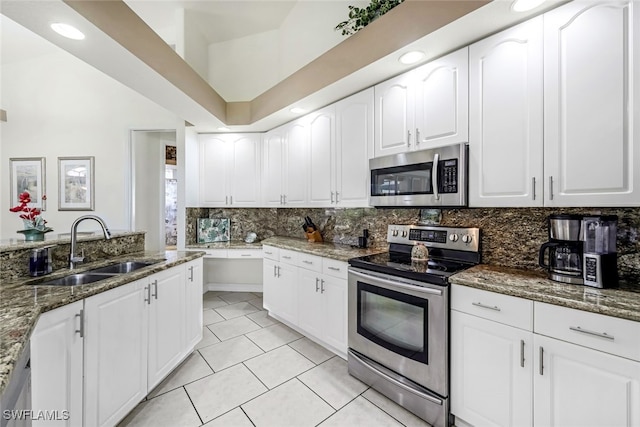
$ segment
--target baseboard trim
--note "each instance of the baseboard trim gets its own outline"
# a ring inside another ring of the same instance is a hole
[[[242,283],[238,284],[228,283],[208,283],[203,286],[203,292],[212,291],[242,292],[263,292],[263,284],[250,284]]]

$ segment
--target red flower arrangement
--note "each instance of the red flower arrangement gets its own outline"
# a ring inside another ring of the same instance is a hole
[[[45,226],[47,222],[41,215],[41,210],[27,205],[32,202],[29,192],[25,191],[19,195],[19,204],[15,207],[8,209],[12,212],[20,213],[19,217],[23,220],[26,229],[36,229],[45,232],[53,230]],[[46,195],[43,195],[42,200],[46,200]]]

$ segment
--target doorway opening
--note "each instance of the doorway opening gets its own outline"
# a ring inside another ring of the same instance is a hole
[[[177,247],[177,233],[178,225],[177,221],[178,183],[176,146],[167,144],[165,147],[165,233],[165,245],[167,250],[175,250]]]

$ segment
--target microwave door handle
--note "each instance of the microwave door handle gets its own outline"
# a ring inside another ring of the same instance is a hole
[[[438,177],[439,153],[434,154],[432,173],[433,193],[435,197],[435,200],[440,200],[439,190],[438,192],[439,186]]]

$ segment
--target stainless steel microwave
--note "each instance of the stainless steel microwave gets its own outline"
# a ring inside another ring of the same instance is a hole
[[[369,201],[371,206],[382,207],[446,207],[467,206],[467,200],[468,148],[467,144],[457,144],[430,149],[370,159],[371,184]]]

